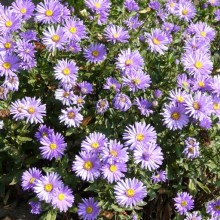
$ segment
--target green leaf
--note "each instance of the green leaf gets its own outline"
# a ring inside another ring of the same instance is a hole
[[[41,216],[39,220],[56,220],[57,212],[53,210],[49,210],[49,211],[45,213],[45,214]]]
[[[207,193],[211,193],[211,192],[208,187],[204,185],[200,182],[196,180],[196,184],[205,192]]]
[[[24,137],[18,136],[17,139],[22,142],[26,142],[34,140],[33,139],[29,137]]]

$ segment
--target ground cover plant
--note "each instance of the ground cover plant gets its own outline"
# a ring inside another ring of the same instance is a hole
[[[219,129],[220,107],[220,46],[219,42],[220,0],[204,0],[199,1],[181,0],[148,1],[144,0],[93,0],[75,1],[47,0],[35,2],[28,0],[16,0],[9,6],[0,5],[0,135],[0,197],[4,206],[18,197],[30,205],[30,212],[42,219],[132,219],[183,220],[220,219],[220,142]]]

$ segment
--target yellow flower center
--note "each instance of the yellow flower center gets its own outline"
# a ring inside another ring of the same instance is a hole
[[[195,66],[197,69],[201,69],[203,66],[203,65],[200,61],[196,61]]]
[[[220,107],[218,103],[214,103],[213,107],[215,111],[216,110],[219,110],[220,108]]]
[[[49,183],[45,185],[44,188],[45,191],[50,192],[53,190],[53,185]]]
[[[42,135],[43,137],[47,137],[47,133],[45,132],[43,132]]]
[[[82,104],[83,103],[83,99],[82,98],[78,98],[77,100],[77,104]]]
[[[35,113],[35,108],[31,107],[29,107],[27,111],[28,111],[29,114],[31,114]]]
[[[93,167],[93,165],[91,161],[88,161],[84,163],[84,168],[87,170],[91,170]]]
[[[204,87],[205,85],[203,81],[199,81],[198,83],[199,87]]]
[[[51,143],[50,146],[51,151],[52,150],[56,150],[57,149],[57,145],[55,143]]]
[[[177,101],[181,103],[185,100],[184,99],[182,96],[177,96]]]
[[[63,95],[63,97],[67,98],[68,96],[69,98],[69,93],[68,92],[64,92]]]
[[[76,33],[76,28],[75,27],[71,27],[69,30],[72,34]]]
[[[22,8],[21,10],[20,8],[20,11],[23,15],[24,14],[28,11],[27,10],[26,8]]]
[[[214,208],[215,211],[219,211],[220,209],[220,205],[215,205]]]
[[[120,34],[117,33],[113,34],[113,37],[117,39],[118,37],[119,39],[119,35]]]
[[[141,81],[139,80],[141,79],[133,79],[132,82],[134,85],[139,85]]]
[[[184,81],[182,84],[187,87],[188,86],[188,82]]]
[[[99,53],[97,50],[94,50],[92,53],[93,56],[96,57],[100,54]]]
[[[110,169],[111,172],[113,172],[117,171],[117,167],[115,165],[111,165],[109,169]]]
[[[202,31],[200,32],[201,36],[206,37],[206,32]]]
[[[53,15],[53,11],[51,10],[46,10],[45,15],[49,17],[51,17]]]
[[[172,3],[171,1],[170,6],[172,9],[175,5],[175,3],[173,2]]]
[[[130,189],[132,188],[128,189],[126,192],[126,195],[129,197],[133,197],[135,193],[134,189]]]
[[[91,144],[92,148],[95,148],[96,149],[100,146],[98,142],[95,142]]]
[[[70,69],[68,68],[64,68],[62,72],[64,75],[69,75],[70,73]]]
[[[171,118],[175,120],[179,120],[180,116],[181,115],[177,112],[173,112],[171,115]]]
[[[4,46],[6,49],[10,49],[11,48],[11,44],[12,43],[8,42],[4,44]]]
[[[142,134],[137,134],[136,136],[136,140],[139,141],[143,141],[144,139],[144,135]]]
[[[9,20],[5,22],[5,26],[7,27],[11,27],[13,23],[11,23],[13,22]]]
[[[192,145],[191,147],[188,148],[188,151],[193,154],[195,149]]]
[[[134,64],[132,63],[134,62],[130,59],[128,59],[128,61],[127,59],[125,63],[126,65],[127,66]]]
[[[188,205],[187,201],[183,200],[181,203],[182,208],[183,207],[186,207]]]
[[[116,157],[118,153],[114,150],[111,150],[110,153],[110,155],[114,156],[115,157]]]
[[[100,3],[97,2],[93,5],[98,9],[102,8],[101,7]]]
[[[93,208],[90,206],[89,205],[86,209],[86,211],[89,215],[90,214],[93,212]]]
[[[65,199],[65,195],[62,193],[61,192],[58,196],[58,198],[61,202],[62,201]]]
[[[182,10],[182,14],[185,15],[189,14],[188,13],[188,11],[189,10],[186,9]]]
[[[30,184],[33,184],[36,178],[32,177],[29,181]]]
[[[198,102],[194,102],[193,104],[193,108],[196,110],[199,110],[200,108],[199,103]]]
[[[69,112],[67,115],[68,118],[71,119],[75,118],[75,116],[76,116],[74,112]]]
[[[60,38],[58,35],[54,35],[53,34],[52,39],[54,42],[58,42]]]
[[[5,62],[4,61],[3,66],[5,69],[10,69],[11,68],[11,64],[9,62]]]
[[[153,42],[155,45],[159,45],[160,43],[160,41],[158,39],[154,38],[153,37]]]

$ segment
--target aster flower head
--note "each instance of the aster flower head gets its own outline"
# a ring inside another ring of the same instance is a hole
[[[36,180],[40,178],[42,175],[41,171],[38,169],[34,167],[32,168],[30,168],[22,174],[21,181],[22,181],[21,185],[23,190],[33,190],[34,185],[35,187]]]
[[[212,122],[211,118],[207,116],[208,117],[206,117],[199,122],[199,126],[204,129],[207,130],[209,130],[212,126]]]
[[[137,50],[133,51],[132,52],[130,48],[124,51],[121,51],[121,52],[118,56],[117,60],[116,65],[117,68],[123,71],[130,71],[141,70],[143,67],[144,61],[142,57],[138,51]]]
[[[197,139],[193,138],[190,137],[186,139],[185,142],[185,147],[183,153],[185,157],[192,159],[197,158],[199,155],[199,143],[195,140]]]
[[[10,111],[10,114],[13,115],[13,119],[17,120],[15,121],[20,120],[24,119],[25,115],[25,107],[24,100],[17,100],[11,103]],[[0,89],[2,90],[1,86]],[[0,91],[3,93],[5,92]]]
[[[168,50],[168,49],[167,45],[169,44],[169,40],[167,36],[162,30],[158,29],[152,29],[151,32],[146,34],[146,40],[149,46],[149,48],[152,52],[156,52],[160,54],[164,54],[164,51]]]
[[[139,100],[138,96],[135,100],[134,105],[136,105],[139,110],[142,116],[143,115],[147,117],[154,112],[152,111],[154,110],[149,109],[152,107],[152,103],[151,103],[147,100],[142,97],[141,96]]]
[[[73,100],[73,104],[75,104],[79,107],[83,107],[83,106],[85,103],[85,97],[87,96],[83,95],[85,96],[81,95],[74,95]]]
[[[82,21],[75,17],[65,20],[64,29],[63,27],[64,34],[68,40],[71,40],[75,42],[79,42],[80,40],[85,38],[86,36],[86,30],[84,25]]]
[[[133,125],[128,125],[126,128],[124,133],[123,134],[123,140],[125,140],[125,146],[130,146],[131,151],[132,150],[136,148],[137,146],[149,143],[155,143],[157,137],[154,128],[150,125],[146,125],[146,123],[144,122],[135,122],[135,124]]]
[[[89,152],[84,151],[80,152],[79,156],[77,155],[74,162],[73,161],[72,170],[76,172],[76,176],[80,176],[83,180],[89,181],[93,181],[96,179],[100,176],[100,167],[101,167],[99,159],[97,154],[90,152]]]
[[[178,4],[176,0],[167,0],[165,5],[167,10],[170,14],[175,14],[175,11]]]
[[[54,52],[57,48],[57,50],[61,50],[63,49],[66,42],[66,38],[63,31],[63,27],[62,29],[59,25],[55,28],[54,26],[49,26],[48,29],[43,31],[43,37],[42,39],[43,43],[47,48],[50,52]]]
[[[36,180],[36,183],[34,187],[34,191],[39,199],[39,200],[43,200],[48,203],[49,203],[52,201],[55,190],[63,184],[61,180],[60,181],[60,177],[57,173],[53,172],[49,172],[51,173],[46,173],[46,175],[41,177],[40,179]]]
[[[192,80],[192,90],[195,91],[199,90],[203,92],[211,90],[210,85],[211,81],[212,81],[210,76],[203,75],[199,75],[197,76],[193,79]]]
[[[144,186],[142,182],[135,178],[131,179],[129,178],[125,178],[127,179],[122,180],[115,185],[114,190],[116,200],[119,205],[123,207],[127,207],[132,208],[136,206],[137,204],[142,202],[143,200],[147,195],[146,187]]]
[[[32,30],[28,30],[26,31],[21,33],[20,35],[22,39],[22,40],[29,41],[38,41],[39,39],[38,40],[36,31]]]
[[[105,163],[112,163],[117,162],[122,163],[126,163],[128,160],[129,159],[128,156],[127,148],[122,145],[121,143],[116,140],[110,140],[105,146],[100,154],[101,156],[101,160]]]
[[[102,11],[108,12],[109,11],[111,6],[111,2],[108,0],[85,0],[85,3],[88,8],[94,12],[97,12],[95,13]]]
[[[14,51],[15,43],[12,37],[13,36],[8,35],[10,36],[6,36],[2,37],[0,35],[0,54],[1,56],[5,56],[6,54],[10,54]]]
[[[119,42],[122,43],[127,43],[129,38],[129,34],[127,30],[124,28],[120,26],[117,26],[113,24],[109,24],[105,29],[104,32],[104,36],[108,42],[110,42],[114,43],[114,44]]]
[[[213,105],[213,114],[215,114],[219,119],[220,117],[220,97],[214,96],[212,97]]]
[[[96,104],[96,110],[98,114],[102,114],[107,111],[108,107],[109,109],[109,104],[107,100],[105,99],[100,99]]]
[[[81,50],[80,44],[78,42],[70,41],[66,46],[66,51],[72,52],[73,54],[76,53],[80,52]]]
[[[178,3],[175,10],[175,15],[179,17],[179,18],[188,22],[192,20],[196,14],[196,9],[192,2],[190,1],[183,1],[179,3]]]
[[[200,51],[196,51],[193,53],[194,52],[185,53],[182,58],[182,60],[181,60],[185,70],[189,72],[188,73],[195,76],[199,74],[204,75],[210,75],[213,69],[213,64],[210,58],[210,55],[206,53],[201,53]]]
[[[178,213],[180,213],[182,215],[186,214],[186,213],[194,208],[194,201],[191,195],[186,192],[181,192],[176,195],[178,196],[174,198],[175,203],[174,205]]]
[[[60,212],[65,212],[70,208],[71,208],[74,201],[74,196],[72,195],[72,191],[69,187],[62,185],[55,190],[52,200],[52,204],[53,208],[58,208]]]
[[[91,63],[96,63],[100,64],[101,62],[105,60],[107,52],[106,53],[106,49],[104,45],[99,43],[92,43],[92,44],[88,46],[88,47],[84,49],[84,55],[87,61]]]
[[[150,3],[148,5],[151,9],[155,10],[159,10],[161,6],[159,1],[154,0],[150,0]]]
[[[185,103],[186,114],[187,114],[193,118],[200,121],[204,119],[205,117],[209,116],[212,112],[212,105],[213,105],[211,97],[206,95],[199,91],[195,93],[194,98],[192,95],[188,95],[186,98]]]
[[[38,130],[35,134],[35,138],[39,141],[44,137],[48,137],[54,133],[54,130],[49,127],[48,127],[45,125],[43,125],[41,124],[38,129]]]
[[[104,178],[105,180],[106,178],[109,183],[117,182],[118,181],[126,175],[123,174],[127,171],[127,167],[125,163],[115,162],[113,163],[106,163],[102,166],[101,171]]]
[[[95,199],[91,197],[87,199],[83,199],[82,201],[84,202],[80,203],[79,202],[78,211],[78,215],[79,215],[81,219],[86,220],[95,220],[98,216],[100,212],[100,208],[97,201],[93,200]]]
[[[132,16],[131,16],[126,20],[124,22],[127,27],[131,30],[137,30],[143,23],[143,21],[140,21],[138,15],[139,14]]]
[[[92,132],[94,133],[90,133],[85,139],[82,143],[81,146],[82,150],[90,152],[100,152],[104,149],[104,145],[107,143],[107,139],[105,135],[101,133],[97,132]]]
[[[112,77],[108,77],[106,80],[105,85],[104,83],[103,89],[109,90],[113,90],[117,92],[121,91],[120,90],[121,85],[120,84],[117,80],[117,79]]]
[[[65,89],[59,88],[61,89],[56,89],[55,93],[55,97],[56,99],[61,101],[63,105],[71,106],[69,105],[73,104],[74,96],[73,91],[68,88],[63,88]]]
[[[11,91],[18,91],[19,84],[19,80],[17,75],[13,73],[14,74],[10,74],[7,78],[6,76],[4,82],[2,85],[6,88]]]
[[[118,95],[117,93],[113,100],[113,107],[118,110],[122,111],[126,111],[130,108],[132,104],[130,98],[126,95],[122,93],[118,93]]]
[[[138,11],[139,9],[138,3],[134,0],[125,0],[124,3],[124,7],[130,12],[134,11]]]
[[[166,171],[160,170],[162,171],[159,171],[152,175],[151,178],[152,181],[155,185],[155,183],[164,182],[167,180],[167,176]]]
[[[177,88],[179,89],[171,90],[169,94],[169,98],[168,99],[172,102],[170,103],[177,104],[183,104],[185,101],[185,97],[186,99],[187,94],[186,92],[181,90],[182,89]]]
[[[197,211],[195,211],[191,213],[186,213],[186,218],[183,220],[202,220],[202,218],[199,212]]]
[[[91,94],[93,91],[93,87],[91,83],[84,81],[80,83],[78,83],[78,84],[80,91],[82,94]]]
[[[220,5],[220,0],[207,0],[207,1],[210,5],[215,7]]]
[[[218,200],[208,202],[206,206],[206,209],[207,213],[211,215],[213,219],[214,218],[215,219],[216,217],[216,220],[220,217],[220,199],[216,199]]]
[[[32,201],[28,203],[31,207],[31,211],[29,211],[33,214],[37,214],[35,215],[40,214],[41,214],[42,211],[41,202],[38,202]]]
[[[158,169],[161,164],[162,166],[163,158],[164,160],[163,154],[161,149],[157,144],[153,143],[146,143],[148,144],[144,144],[141,146],[137,146],[134,150],[134,161],[137,165],[138,164],[140,163],[141,167],[150,171]]]
[[[163,93],[160,89],[156,89],[155,91],[154,89],[154,94],[153,94],[156,99],[160,99],[162,97]]]
[[[63,60],[59,60],[57,64],[54,68],[55,78],[61,81],[61,82],[68,83],[75,83],[75,82],[77,78],[78,67],[77,67],[75,62],[72,60],[68,61],[67,59],[61,59]]]
[[[125,72],[125,73],[122,78],[122,85],[124,86],[128,86],[130,91],[136,92],[136,91],[140,90],[144,91],[150,86],[151,80],[150,76],[142,71],[140,70],[138,71],[129,71]]]
[[[218,74],[216,77],[215,75],[212,79],[211,81],[210,79],[209,85],[212,95],[214,95],[218,97],[220,97],[220,77]]]
[[[190,87],[190,82],[191,84],[190,78],[189,80],[186,74],[179,74],[177,77],[177,86],[181,88],[184,88],[185,89]]]
[[[220,21],[220,9],[216,9],[218,10],[215,10],[214,14],[215,16],[215,21]]]

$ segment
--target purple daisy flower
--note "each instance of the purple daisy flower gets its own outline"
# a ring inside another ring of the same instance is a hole
[[[123,71],[130,71],[141,70],[143,67],[144,61],[142,57],[138,51],[136,50],[132,52],[130,48],[124,51],[121,51],[121,52],[118,56],[116,64],[117,68],[122,70]]]
[[[63,121],[66,126],[67,124],[67,127],[79,127],[83,119],[83,116],[78,112],[82,109],[74,107],[69,107],[67,108],[65,109],[67,110],[61,110],[62,114],[59,117],[59,119],[62,124]]]
[[[71,42],[67,42],[66,48],[66,52],[67,51],[74,53],[77,53],[81,51],[81,48],[79,43],[78,42],[70,41]]]
[[[174,205],[178,213],[180,213],[182,215],[186,214],[186,213],[194,208],[194,200],[193,200],[191,195],[186,192],[181,192],[176,195],[178,196],[174,198],[174,200],[176,203]]]
[[[105,99],[100,99],[96,104],[96,110],[98,114],[104,114],[104,112],[106,112],[109,107],[109,104],[107,100]]]
[[[208,92],[211,88],[210,89],[211,78],[209,76],[203,75],[199,75],[193,79],[192,82],[192,90],[195,91],[199,90],[205,92],[207,90]]]
[[[70,208],[72,207],[74,200],[74,196],[72,195],[72,191],[69,187],[62,185],[60,187],[55,190],[52,200],[52,205],[54,209],[57,208],[58,208],[60,212],[65,212]]]
[[[186,213],[186,218],[183,220],[202,220],[202,218],[199,212],[197,211],[195,211],[191,213]]]
[[[23,113],[26,118],[26,123],[30,122],[31,124],[35,123],[35,124],[39,123],[43,123],[43,116],[47,115],[46,114],[46,106],[44,103],[42,106],[41,101],[41,100],[34,97],[33,98],[29,97],[25,97],[23,100],[24,105],[24,109]]]
[[[106,80],[105,85],[104,83],[103,89],[112,90],[113,90],[117,92],[119,92],[121,87],[120,83],[118,83],[117,79],[116,79],[112,77],[108,77]]]
[[[192,20],[196,14],[196,9],[192,2],[190,1],[185,1],[181,2],[176,5],[175,12],[176,16],[180,17],[179,18],[184,20],[188,22]]]
[[[2,56],[2,57],[6,55],[7,54],[11,54],[14,50],[15,43],[10,35],[8,36],[0,37],[0,56]]]
[[[41,177],[40,179],[36,180],[36,183],[34,187],[34,191],[37,195],[37,196],[40,200],[44,200],[45,202],[49,203],[52,201],[55,190],[62,185],[63,185],[62,180],[61,182],[60,177],[57,173],[53,172],[49,172],[51,173],[46,173],[46,175]]]
[[[211,109],[213,109],[213,113],[220,119],[220,98],[216,96],[215,95],[212,99],[213,104],[213,108]]]
[[[220,21],[220,9],[216,9],[218,10],[215,10],[214,14],[215,16],[215,21]]]
[[[74,95],[73,102],[73,104],[75,104],[79,107],[83,107],[84,103],[85,105],[85,100],[84,100],[86,96],[84,95],[85,96],[79,95]]]
[[[104,36],[106,39],[106,40],[115,44],[115,43],[119,42],[123,43],[127,43],[129,38],[129,34],[127,30],[124,28],[120,26],[117,26],[113,24],[109,24],[105,29],[104,32]]]
[[[162,97],[163,93],[160,89],[156,89],[156,91],[155,89],[153,94],[156,99],[160,99]]]
[[[64,137],[61,134],[57,133],[52,133],[49,137],[45,136],[42,138],[41,138],[40,142],[42,146],[39,148],[41,152],[42,157],[46,159],[51,160],[54,158],[56,159],[61,158],[64,154],[65,148],[66,150],[67,145],[64,141]]]
[[[154,10],[159,10],[161,6],[159,2],[154,0],[150,0],[149,5],[148,3],[149,8],[153,9]]]
[[[135,100],[134,105],[136,105],[139,110],[141,114],[142,115],[143,115],[147,117],[154,112],[149,108],[152,107],[152,103],[148,102],[148,100],[147,100],[142,97],[139,98],[141,99],[137,98]]]
[[[73,40],[74,42],[77,41],[77,42],[86,37],[86,32],[85,27],[82,21],[75,17],[74,17],[67,20],[65,20],[65,23],[63,28],[64,34],[69,41]]]
[[[32,201],[28,203],[31,207],[31,211],[29,211],[33,214],[41,214],[42,210],[41,203],[39,202]]]
[[[15,121],[19,120],[23,120],[25,116],[25,109],[24,100],[17,100],[13,102],[12,101],[10,108],[10,114],[13,115],[13,119],[17,120]]]
[[[35,139],[36,137],[38,141],[42,141],[40,140],[44,137],[50,137],[53,133],[54,135],[54,130],[49,127],[48,127],[45,125],[43,125],[41,124],[38,129],[38,130],[35,134]]]
[[[157,173],[152,175],[151,178],[151,179],[154,185],[155,184],[161,182],[166,182],[167,178],[167,176],[166,171],[160,170],[162,171],[157,172]]]
[[[12,3],[12,10],[17,14],[24,20],[27,20],[32,17],[35,7],[33,3],[32,4],[31,0],[16,0],[16,1]]]
[[[183,153],[185,157],[192,159],[197,158],[199,155],[199,143],[195,140],[197,139],[193,138],[190,137],[186,139],[185,142],[185,147]]]
[[[22,188],[24,191],[27,190],[31,189],[32,190],[35,185],[37,179],[39,179],[42,175],[41,171],[38,169],[34,167],[33,168],[29,168],[27,171],[23,172],[21,179],[22,183],[21,184]]]
[[[213,217],[211,218],[216,218],[216,220],[218,219],[219,216],[220,218],[220,199],[219,199],[215,201],[211,201],[207,203],[206,209],[207,213],[211,215]]]
[[[19,84],[19,80],[16,74],[11,74],[10,76],[6,77],[5,78],[3,85],[4,86],[9,90],[12,91],[18,91]]]
[[[105,146],[102,151],[100,155],[101,155],[102,161],[105,163],[115,163],[113,162],[125,163],[127,162],[129,158],[128,157],[127,148],[122,145],[121,143],[116,140],[110,140]]]
[[[136,92],[136,91],[140,90],[144,91],[150,86],[151,80],[150,76],[149,75],[144,73],[144,72],[140,70],[141,71],[129,71],[125,72],[125,73],[122,78],[122,85],[124,86],[128,86],[130,91]]]
[[[116,94],[116,95],[113,100],[113,105],[115,109],[122,111],[126,111],[130,108],[132,104],[130,99],[127,95],[120,93]]]
[[[106,53],[106,49],[104,45],[99,43],[92,43],[90,46],[84,49],[84,55],[88,62],[93,63],[98,63],[98,64],[105,60],[107,52]]]
[[[199,126],[204,129],[209,130],[212,126],[212,122],[211,118],[207,116],[208,117],[206,117],[202,120],[199,122]]]
[[[160,147],[154,143],[147,143],[149,144],[144,144],[141,146],[137,146],[134,150],[134,161],[137,165],[138,164],[140,163],[141,167],[150,171],[158,169],[161,164],[162,166],[163,159],[164,159],[162,151]]]
[[[113,163],[110,163],[112,164],[107,163],[103,165],[101,169],[103,177],[110,183],[112,183],[118,181],[125,176],[124,173],[127,172],[127,167],[125,163],[122,163],[117,162]]]
[[[78,215],[79,215],[81,219],[86,220],[95,220],[98,216],[100,212],[100,208],[97,201],[93,200],[95,199],[91,197],[87,199],[82,199],[83,202],[81,203],[79,203],[78,210]]]
[[[154,52],[158,52],[160,54],[164,54],[164,51],[168,50],[167,44],[168,45],[170,43],[168,37],[167,39],[167,35],[161,30],[159,29],[152,29],[151,31],[151,35],[150,33],[146,33],[146,40],[148,44],[151,51]]]
[[[108,0],[85,0],[85,3],[88,8],[94,12],[106,11],[107,12],[109,11],[111,6],[111,2]]]
[[[61,82],[68,83],[74,83],[76,81],[77,77],[78,68],[73,60],[68,61],[67,59],[61,59],[63,60],[59,60],[57,64],[54,68],[55,76],[55,78],[61,81]]]
[[[55,30],[54,26],[49,26],[48,29],[43,31],[43,36],[42,40],[44,45],[46,45],[47,49],[51,52],[54,52],[56,49],[61,50],[63,49],[66,42],[66,39],[64,35],[63,28],[62,28],[58,25]]]
[[[188,79],[186,74],[179,74],[177,77],[177,86],[181,88],[189,88],[190,86],[190,80]]]
[[[165,5],[167,10],[170,14],[175,14],[175,11],[178,4],[176,0],[167,0]]]
[[[193,53],[185,53],[182,58],[182,62],[184,66],[184,69],[190,73],[188,74],[195,75],[201,74],[204,75],[210,75],[213,69],[213,64],[210,58],[210,55],[206,53],[201,53],[200,51],[196,51]]]
[[[60,20],[61,12],[62,14],[61,8],[59,2],[60,1],[48,0],[44,0],[44,2],[40,2],[36,7],[36,19],[38,22],[42,22],[44,24],[51,24],[58,23]]]
[[[212,112],[212,107],[213,105],[212,100],[209,95],[208,97],[199,91],[197,92],[196,92],[194,97],[191,95],[187,96],[185,102],[184,106],[185,104],[186,114],[188,114],[195,119],[200,121],[204,119],[205,117],[209,116]]]
[[[137,30],[144,22],[139,20],[139,19],[138,15],[133,15],[135,16],[130,16],[126,21],[125,19],[124,24],[131,30]]]
[[[132,150],[136,148],[137,146],[142,145],[146,145],[146,144],[151,142],[155,143],[157,137],[154,128],[150,125],[146,125],[146,123],[144,122],[136,122],[134,123],[136,124],[127,126],[124,133],[123,134],[123,140],[125,140],[125,146],[130,146],[131,151]]]
[[[78,84],[80,91],[82,94],[91,94],[93,91],[93,87],[91,83],[84,81],[80,83],[78,83]]]
[[[107,139],[105,135],[101,133],[97,132],[92,132],[94,133],[90,133],[89,136],[88,135],[82,143],[81,146],[82,150],[89,152],[99,152],[103,150],[104,149],[104,145],[107,143]]]
[[[57,89],[55,92],[55,97],[56,99],[61,101],[63,105],[71,106],[69,105],[73,104],[74,96],[73,91],[68,88],[63,88],[65,89]]]
[[[135,178],[131,179],[129,178],[124,179],[126,180],[122,180],[115,185],[114,190],[115,196],[117,203],[123,207],[127,207],[132,208],[136,206],[137,204],[142,202],[143,200],[147,195],[146,187],[143,184],[143,183]]]
[[[211,92],[212,92],[212,94],[218,97],[220,97],[220,76],[218,75],[219,76],[215,76],[211,79],[213,80],[210,80],[209,84]]]
[[[23,40],[28,41],[39,41],[38,37],[37,39],[37,35],[36,31],[32,30],[28,30],[26,31],[21,33],[20,35]]]
[[[139,9],[138,3],[134,0],[125,0],[124,3],[124,7],[130,12],[134,11],[138,11]]]
[[[220,4],[220,0],[207,0],[207,1],[210,5],[216,7],[214,6],[219,6]]]
[[[75,160],[73,163],[72,168],[73,172],[74,170],[76,174],[76,176],[80,176],[83,180],[89,181],[93,181],[99,177],[100,175],[100,162],[97,154],[93,154],[92,152],[89,152],[83,151],[79,153],[80,155],[81,156],[76,155]]]

